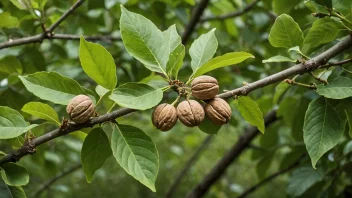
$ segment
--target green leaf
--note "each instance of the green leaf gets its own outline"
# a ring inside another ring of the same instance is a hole
[[[98,84],[110,90],[114,89],[117,83],[116,70],[116,66],[113,58],[111,55],[102,45],[88,42],[81,36],[80,41],[79,56],[82,67],[85,73],[91,78]]]
[[[46,104],[39,102],[30,102],[26,104],[25,104],[21,110],[23,110],[22,111],[35,116],[41,119],[43,119],[55,124],[56,124],[59,126],[61,125],[60,120],[59,122],[58,116],[55,110],[50,106]]]
[[[151,108],[157,105],[162,100],[163,94],[162,90],[143,83],[126,83],[117,88],[113,90],[112,94],[110,95],[110,99],[117,103],[119,105],[123,107],[132,108],[132,109],[145,110]]]
[[[14,163],[7,163],[1,166],[1,175],[6,184],[12,186],[21,186],[26,185],[29,181],[29,175],[27,169],[24,167]]]
[[[278,56],[274,56],[268,59],[263,60],[262,63],[266,63],[277,62],[295,62],[297,61],[288,57],[280,56],[282,55],[276,55]]]
[[[332,0],[332,4],[333,8],[334,8],[339,12],[348,20],[351,22],[352,22],[352,1],[348,0]],[[345,24],[351,26],[351,24],[347,24],[347,23]]]
[[[304,166],[306,167],[301,167],[293,171],[291,178],[289,180],[287,188],[287,193],[292,196],[295,197],[302,195],[305,192],[316,183],[323,180],[324,176],[323,172],[319,170],[316,170],[311,167]]]
[[[291,85],[283,81],[277,85],[275,89],[275,93],[273,98],[273,102],[274,104],[278,104],[280,100],[286,92],[291,86]]]
[[[270,31],[269,37],[269,41],[272,46],[277,47],[289,48],[297,46],[301,46],[303,42],[303,34],[300,28],[296,22],[294,21],[292,17],[286,14],[282,14],[276,19],[274,24]]]
[[[313,48],[317,47],[322,44],[328,43],[334,40],[340,31],[340,26],[337,21],[334,20],[326,17],[316,20],[313,24],[304,40],[304,45],[308,45],[310,47],[308,48]]]
[[[275,152],[270,152],[272,153],[269,153],[260,159],[256,167],[256,172],[259,179],[260,180],[264,179],[265,178],[274,158],[274,156]]]
[[[6,56],[6,57],[0,60],[0,73],[9,74],[17,73],[18,74],[22,74],[22,67],[21,63],[17,59],[15,56]]]
[[[6,12],[2,12],[4,13],[0,13],[1,22],[0,24],[0,28],[15,28],[18,24],[19,23],[17,18],[10,15],[10,13]]]
[[[282,14],[286,13],[286,14],[290,12],[296,5],[300,3],[301,0],[289,0],[291,1],[283,0],[273,0],[273,4],[272,2],[273,7],[273,11],[277,14]]]
[[[346,114],[349,127],[349,135],[352,139],[352,112],[349,108],[349,110],[345,110],[345,112]]]
[[[251,99],[250,97],[246,96],[242,96],[235,100],[235,104],[237,108],[241,114],[243,118],[251,124],[258,127],[259,131],[261,131],[264,135],[265,129],[264,120],[263,115],[256,102]]]
[[[155,187],[155,183],[157,176],[159,167],[158,162],[159,162],[159,158],[157,150],[155,144],[150,137],[146,135],[143,131],[135,127],[126,125],[115,125],[115,127],[111,139],[111,146],[113,154],[117,161],[125,171],[143,184],[149,188],[154,192],[156,191]]]
[[[30,7],[26,5],[26,1],[18,0],[10,0],[13,4],[14,5],[19,9],[24,10],[30,9],[28,8]]]
[[[2,195],[2,198],[27,198],[27,197],[22,187],[20,186],[10,186],[6,185],[4,181],[1,178],[0,180],[0,195]]]
[[[166,67],[170,53],[169,49],[168,42],[164,37],[162,32],[148,19],[138,14],[129,11],[121,5],[122,14],[120,21],[121,36],[124,44],[129,54],[144,64],[149,70],[165,74],[166,76]]]
[[[109,90],[99,85],[97,85],[95,89],[96,93],[101,97],[102,97],[109,92]]]
[[[236,64],[240,63],[249,58],[255,58],[253,55],[245,52],[231,52],[233,53],[228,53],[224,55],[216,57],[212,59],[199,68],[192,76],[192,77],[196,77],[208,72],[219,68]]]
[[[217,49],[218,44],[217,40],[215,36],[215,29],[212,29],[212,30],[205,34],[203,34],[193,42],[189,50],[189,53],[192,59],[191,64],[191,68],[192,66],[193,73],[196,73],[198,69],[210,60],[214,55]]]
[[[325,153],[336,145],[339,141],[344,131],[344,125],[345,121],[342,121],[338,113],[328,100],[323,97],[319,97],[311,102],[308,107],[305,117],[304,128],[304,142],[312,162],[312,166],[315,168],[317,162]]]
[[[86,176],[87,181],[90,183],[95,171],[102,167],[106,160],[106,159],[112,155],[112,152],[109,144],[109,140],[105,132],[100,128],[96,128],[91,131],[90,131],[88,135],[85,139],[83,143],[81,154],[81,163],[83,167],[84,172]]]
[[[8,107],[2,106],[0,106],[0,139],[8,139],[17,137],[35,127],[38,126],[37,124],[29,125],[24,119],[20,113]]]
[[[166,68],[166,72],[170,77],[173,76],[176,80],[177,78],[179,69],[181,68],[185,54],[185,48],[183,44],[181,42],[181,38],[177,32],[176,27],[175,25],[171,25],[166,31],[163,32],[164,39],[168,41],[169,53],[170,51],[169,59]]]
[[[72,98],[80,94],[88,95],[80,85],[76,81],[69,78],[63,76],[55,72],[38,72],[25,76],[19,76],[19,77],[27,89],[27,90],[31,92],[38,97],[44,100],[47,100],[57,104],[67,105]],[[92,96],[89,98],[94,99]]]
[[[222,125],[216,125],[211,122],[208,117],[205,116],[205,117],[202,123],[198,127],[199,129],[205,133],[210,134],[217,134],[217,132],[221,129]]]
[[[341,99],[345,98],[350,97],[352,96],[352,80],[349,78],[341,76],[334,78],[329,84],[325,85],[321,84],[317,86],[317,93],[327,98],[337,99]]]

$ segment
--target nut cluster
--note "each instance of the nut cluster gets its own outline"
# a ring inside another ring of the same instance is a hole
[[[72,99],[71,100],[67,106],[66,110],[71,120],[76,123],[82,123],[87,122],[90,118],[94,116],[95,112],[95,108],[93,102],[88,96],[84,95],[79,95],[77,96],[76,96]]]
[[[231,109],[227,102],[220,98],[215,98],[219,91],[219,87],[218,83],[216,79],[210,76],[203,75],[196,78],[191,82],[190,93],[187,88],[185,88],[183,82],[181,86],[176,88],[180,98],[180,96],[186,96],[186,100],[179,103],[176,109],[174,105],[172,105],[165,103],[158,105],[155,109],[152,116],[152,122],[154,126],[158,129],[162,131],[167,131],[173,128],[176,123],[178,119],[187,127],[192,127],[199,126],[203,121],[206,115],[211,122],[217,125],[222,125],[228,123],[231,117]],[[190,94],[196,99],[202,100],[206,103],[204,107],[197,101],[189,99]]]

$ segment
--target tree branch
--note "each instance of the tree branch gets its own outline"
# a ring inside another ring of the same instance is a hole
[[[255,0],[249,4],[244,8],[242,10],[226,14],[218,16],[205,17],[200,20],[200,22],[204,22],[214,20],[225,20],[225,19],[237,17],[242,15],[251,10],[260,0]]]
[[[243,198],[247,196],[249,194],[253,192],[260,187],[273,179],[277,178],[276,177],[286,173],[290,171],[296,167],[300,164],[304,155],[302,155],[299,159],[292,164],[286,168],[278,171],[264,179],[250,188],[236,198]]]
[[[72,173],[82,167],[83,166],[79,163],[64,171],[59,173],[52,178],[41,185],[38,190],[34,193],[33,197],[39,197],[41,193],[48,189],[53,183],[62,178]]]
[[[184,32],[182,36],[182,43],[185,44],[189,39],[196,26],[200,20],[201,17],[204,11],[209,3],[209,0],[202,0],[194,10],[192,10],[192,15],[190,20],[186,27]]]
[[[49,39],[54,36],[53,32],[62,22],[64,20],[86,0],[79,0],[68,10],[53,24],[44,32],[40,34],[33,36],[22,38],[8,41],[0,44],[0,49],[16,46],[22,45],[30,43],[34,43],[41,42],[45,39]]]
[[[173,197],[174,194],[182,180],[189,170],[197,160],[202,152],[206,147],[208,147],[214,136],[212,135],[210,135],[205,138],[200,146],[187,162],[183,169],[180,172],[176,179],[170,187],[166,195],[167,198],[169,198]]]
[[[352,46],[352,36],[350,35],[326,51],[319,55],[311,59],[305,63],[301,63],[293,66],[287,69],[252,83],[247,84],[243,87],[218,95],[218,97],[224,98],[228,98],[237,95],[246,95],[250,92],[254,90],[265,86],[277,82],[281,81],[289,76],[306,73],[313,70],[326,63],[333,57],[340,53],[346,49]],[[247,148],[249,144],[259,132],[254,128],[249,128],[247,132],[244,133],[237,142],[223,158],[218,161],[218,162],[208,174],[204,176],[203,180],[197,185],[196,185],[188,195],[187,198],[195,198],[202,197],[208,190],[225,172],[227,167]],[[275,117],[275,112],[270,112],[266,117],[266,124],[269,121],[273,121]]]
[[[85,40],[94,41],[99,41],[99,40],[108,42],[115,41],[121,41],[121,38],[119,37],[114,37],[106,35],[97,35],[95,36],[84,36]],[[54,34],[50,39],[54,39],[71,40],[79,40],[80,38],[80,36],[79,35],[61,34]]]
[[[315,69],[319,68],[319,66],[324,64],[330,59],[344,50],[352,46],[352,36],[350,35],[323,53],[318,56],[307,61],[305,64],[301,63],[282,71],[252,83],[248,83],[248,84],[242,87],[218,95],[216,96],[224,99],[228,99],[236,95],[246,95],[250,92],[254,90],[274,83],[279,82],[286,78],[293,75],[306,73]],[[129,114],[136,111],[132,109],[127,108],[123,108],[112,112],[102,115],[98,117],[94,118],[86,123],[69,125],[63,129],[58,128],[43,135],[35,138],[27,142],[20,148],[7,155],[0,159],[0,166],[6,163],[19,161],[23,156],[34,153],[37,146],[49,141],[58,137],[84,128],[91,127],[95,125],[114,120],[119,117]],[[213,184],[207,184],[207,189]],[[216,176],[215,180],[220,177],[222,173],[220,175]]]

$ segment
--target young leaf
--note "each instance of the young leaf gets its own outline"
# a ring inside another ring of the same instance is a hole
[[[196,77],[208,72],[219,68],[236,64],[240,63],[249,58],[253,58],[255,57],[251,54],[244,52],[231,52],[233,53],[228,53],[224,55],[216,57],[212,59],[199,68],[192,76],[192,77]]]
[[[163,32],[164,39],[168,41],[169,53],[170,51],[169,59],[166,68],[166,72],[169,76],[173,76],[176,80],[177,78],[178,72],[182,65],[185,54],[185,48],[181,42],[181,38],[177,32],[176,27],[175,25],[171,25],[166,31]]]
[[[258,127],[259,131],[261,131],[264,135],[265,129],[264,120],[263,115],[256,102],[251,99],[250,97],[246,96],[242,96],[235,100],[235,104],[237,108],[245,120],[249,122],[251,124]]]
[[[325,17],[320,19],[316,20],[313,24],[304,40],[304,45],[308,45],[310,47],[308,48],[313,48],[317,47],[322,44],[328,43],[332,41],[333,41],[340,31],[340,28],[338,22],[330,18]]]
[[[155,88],[149,85],[141,83],[126,83],[115,89],[113,91],[109,98],[115,102],[119,105],[123,107],[132,108],[132,109],[145,110],[151,108],[157,105],[162,100],[163,94],[162,90],[160,89]]]
[[[211,122],[208,117],[205,116],[205,117],[202,123],[198,127],[199,129],[205,133],[210,134],[217,134],[217,132],[221,129],[222,125],[216,125]]]
[[[72,98],[80,94],[88,95],[81,86],[76,81],[69,78],[63,76],[55,72],[37,72],[26,76],[19,76],[19,77],[27,89],[27,90],[31,92],[38,97],[44,100],[47,100],[57,104],[67,105]],[[94,99],[94,97],[92,96],[89,98]]]
[[[26,168],[20,165],[13,163],[7,163],[1,166],[1,175],[6,184],[12,186],[21,186],[26,185],[29,181],[29,176],[28,172]]]
[[[162,32],[148,19],[138,14],[129,11],[121,5],[121,9],[122,13],[120,21],[121,36],[124,44],[129,54],[144,64],[146,68],[152,71],[158,72],[167,75],[166,71],[166,67],[170,53],[169,49],[168,42],[164,37]]]
[[[317,162],[325,153],[336,145],[340,139],[343,134],[344,130],[344,123],[346,122],[341,119],[338,113],[328,100],[323,97],[319,97],[310,103],[305,116],[304,129],[303,127],[304,134],[303,139],[312,162],[312,166],[315,168]]]
[[[114,89],[117,83],[116,70],[116,66],[113,58],[111,55],[102,45],[88,42],[81,36],[80,40],[79,57],[82,67],[85,73],[96,82],[100,85],[110,90]]]
[[[338,99],[343,99],[352,96],[352,80],[349,78],[341,76],[334,78],[328,85],[324,85],[322,84],[318,85],[317,89],[317,93],[327,98]]]
[[[22,134],[35,127],[38,126],[37,124],[29,125],[24,119],[20,113],[8,107],[2,106],[0,106],[0,139],[9,139],[14,138],[21,135]]]
[[[300,28],[296,22],[294,21],[292,17],[286,14],[282,14],[276,19],[274,24],[270,31],[269,37],[269,41],[272,46],[277,47],[289,48],[297,46],[301,46],[303,42],[303,34]]]
[[[189,50],[189,53],[192,59],[191,64],[191,68],[192,66],[193,73],[196,73],[198,69],[211,59],[214,55],[216,51],[218,44],[217,40],[215,36],[215,29],[213,29],[207,33],[202,35],[197,39],[193,42]]]
[[[297,197],[301,195],[312,186],[316,183],[322,180],[323,180],[324,176],[323,172],[319,170],[316,170],[310,167],[305,166],[299,168],[294,171],[293,172],[291,177],[289,180],[287,188],[287,193],[293,197]]]
[[[102,167],[107,158],[111,156],[112,152],[109,144],[109,140],[105,132],[100,128],[96,128],[91,131],[90,131],[88,135],[85,139],[83,143],[81,154],[81,163],[83,167],[84,172],[86,176],[87,181],[90,183],[95,171]]]
[[[58,118],[58,116],[55,110],[50,106],[46,104],[39,102],[30,102],[26,104],[25,104],[21,110],[23,110],[22,111],[35,116],[41,119],[43,119],[55,124],[59,126],[61,124]]]
[[[263,60],[262,63],[266,63],[277,62],[295,62],[297,61],[291,58],[287,57],[285,57],[280,55],[276,55],[278,56],[271,57],[268,59]]]
[[[159,166],[159,158],[157,150],[155,144],[150,137],[146,135],[143,131],[135,127],[126,125],[115,125],[113,133],[111,139],[111,146],[113,154],[117,161],[125,171],[143,184],[149,188],[154,192],[156,191],[155,186],[155,182],[157,177]]]

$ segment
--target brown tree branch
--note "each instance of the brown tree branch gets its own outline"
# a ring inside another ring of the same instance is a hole
[[[201,17],[204,11],[208,5],[209,4],[209,0],[201,0],[201,1],[192,11],[192,15],[189,22],[186,27],[184,32],[182,36],[182,42],[183,44],[187,43],[192,33],[200,20]]]
[[[284,79],[294,75],[306,73],[318,68],[332,58],[346,49],[352,46],[352,36],[350,35],[320,55],[309,60],[303,64],[303,63],[298,64],[282,71],[269,76],[239,88],[218,95],[216,96],[224,99],[228,99],[236,95],[246,95],[252,91],[271,84],[282,81]],[[102,115],[98,117],[94,118],[86,123],[69,125],[63,129],[58,128],[43,135],[32,139],[32,140],[27,142],[20,148],[7,155],[0,159],[0,166],[6,163],[11,162],[15,162],[19,160],[24,156],[30,154],[34,154],[36,146],[40,145],[58,137],[84,128],[91,127],[95,125],[114,120],[119,117],[123,116],[136,111],[132,109],[127,108],[123,108],[112,112]],[[207,183],[205,191],[203,193],[207,190],[218,177],[220,177],[223,172],[219,172],[221,174],[212,176],[215,180],[211,183]]]
[[[345,59],[347,60],[337,61],[339,62],[328,63],[319,67],[320,68],[328,68],[334,66],[342,66],[344,64],[352,63],[352,59]]]
[[[300,63],[282,71],[252,83],[247,84],[243,87],[218,95],[218,97],[227,98],[231,97],[235,95],[246,95],[250,92],[254,90],[276,82],[282,81],[284,79],[290,76],[309,72],[328,62],[332,58],[346,49],[352,46],[352,35],[350,35],[326,51],[319,55],[311,59],[305,63]],[[195,198],[202,197],[219,178],[225,173],[228,166],[247,148],[249,144],[259,132],[254,128],[250,128],[247,133],[246,131],[236,143],[224,157],[218,161],[216,165],[212,169],[191,191],[186,198]],[[271,120],[275,119],[274,112],[272,112],[267,115],[266,119],[266,123]]]
[[[205,138],[194,154],[189,159],[184,167],[180,172],[176,179],[175,180],[172,184],[167,192],[166,197],[169,198],[173,197],[174,194],[182,180],[189,170],[198,159],[203,150],[208,147],[212,140],[214,136],[212,135],[210,135]]]
[[[255,0],[249,4],[244,8],[242,10],[226,14],[218,16],[205,17],[200,20],[200,22],[203,22],[215,20],[225,20],[225,19],[237,17],[242,15],[249,11],[253,8],[255,7],[255,5],[261,0]]]
[[[81,163],[79,163],[64,171],[59,173],[49,180],[42,184],[34,194],[33,197],[39,197],[41,193],[48,189],[50,186],[58,180],[72,173],[82,167]]]
[[[40,34],[33,36],[22,38],[8,41],[0,44],[0,49],[16,46],[22,45],[30,43],[34,43],[41,42],[45,39],[48,39],[54,36],[53,32],[67,17],[68,16],[82,4],[85,0],[79,0],[70,8],[53,24],[44,32]]]

